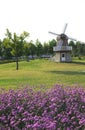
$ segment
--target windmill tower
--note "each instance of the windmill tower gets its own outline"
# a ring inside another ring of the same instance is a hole
[[[52,32],[48,32],[54,35],[57,35],[57,45],[53,47],[53,51],[56,52],[56,55],[53,57],[52,58],[53,61],[58,62],[71,62],[72,60],[71,55],[72,47],[68,45],[68,39],[74,40],[77,41],[74,39],[69,37],[65,34],[67,26],[67,25],[66,23],[63,31],[63,33],[59,34],[54,33]]]

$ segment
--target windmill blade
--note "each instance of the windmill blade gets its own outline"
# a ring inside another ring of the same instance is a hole
[[[48,32],[54,35],[60,35],[53,32],[49,32],[51,31]]]
[[[63,33],[64,35],[68,24],[66,23],[63,30]]]
[[[77,41],[78,40],[70,37],[67,38],[73,41]]]

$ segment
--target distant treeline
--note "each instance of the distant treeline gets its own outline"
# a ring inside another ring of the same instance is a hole
[[[7,28],[5,38],[2,40],[0,40],[0,59],[8,59],[22,57],[20,56],[26,57],[31,56],[32,59],[34,56],[37,57],[35,56],[40,57],[44,57],[52,55],[54,55],[53,48],[54,45],[55,47],[57,43],[55,39],[52,40],[47,42],[42,43],[37,39],[34,43],[32,40],[28,42],[26,39],[28,36],[29,38],[29,33],[24,31],[23,33],[18,36],[16,33],[12,34]],[[76,56],[80,57],[81,56],[85,56],[85,43],[71,41],[70,40],[69,45],[72,46],[72,56]]]
[[[78,41],[76,42],[71,41],[70,40],[69,45],[72,46],[72,56],[74,57],[78,56],[77,57],[85,56],[85,43],[82,43]]]

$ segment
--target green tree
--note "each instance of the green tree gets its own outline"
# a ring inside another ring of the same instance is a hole
[[[54,39],[50,41],[49,42],[49,53],[52,54],[53,54],[53,47],[56,46],[57,43],[55,39]]]
[[[85,43],[81,43],[80,41],[77,41],[75,44],[72,40],[71,42],[70,40],[69,45],[72,46],[72,56],[78,56],[80,60],[81,56],[84,56],[85,54]]]
[[[29,56],[30,54],[32,57],[33,60],[33,55],[37,54],[36,53],[36,46],[34,45],[32,40],[31,40],[28,45]]]
[[[82,43],[81,46],[80,51],[81,55],[85,56],[85,43]]]
[[[43,47],[40,41],[37,39],[35,43],[36,47],[36,52],[37,56],[41,57],[41,56],[43,53]]]
[[[2,53],[2,43],[3,43],[0,39],[0,56],[1,58],[3,54]]]
[[[44,55],[45,54],[49,54],[49,44],[45,42],[44,41],[43,50]]]
[[[10,45],[11,44],[9,39],[8,38],[4,38],[3,40],[2,49],[3,57],[6,59],[11,59],[12,57],[11,51],[12,49]]]
[[[76,43],[73,42],[75,41],[70,41],[69,44],[69,46],[72,46],[72,56],[76,56],[77,54],[77,48]]]
[[[77,41],[76,44],[76,54],[79,58],[81,54],[80,53],[81,45],[79,41]]]
[[[24,41],[29,35],[29,33],[24,31],[23,33],[18,36],[16,33],[13,33],[13,35],[10,33],[8,29],[7,28],[6,33],[7,38],[9,38],[11,45],[10,45],[12,49],[11,54],[12,52],[12,55],[16,57],[16,70],[18,70],[19,66],[18,61],[19,59],[18,58],[23,55],[24,51],[23,49],[24,47]]]
[[[29,43],[25,41],[24,42],[24,55],[27,56],[29,55]]]

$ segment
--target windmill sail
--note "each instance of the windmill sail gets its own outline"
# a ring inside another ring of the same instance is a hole
[[[61,39],[65,37],[67,39],[73,40],[74,41],[78,41],[76,39],[69,37],[66,35],[65,34],[67,27],[68,24],[66,23],[64,27],[63,32],[60,34],[55,33],[50,31],[48,32],[54,35],[58,35],[60,40],[60,36],[61,38]]]
[[[77,41],[78,40],[70,37],[67,38],[73,41]]]
[[[64,35],[68,24],[66,23],[63,30],[63,33]]]
[[[60,35],[53,32],[49,32],[51,31],[48,32],[54,35]]]

